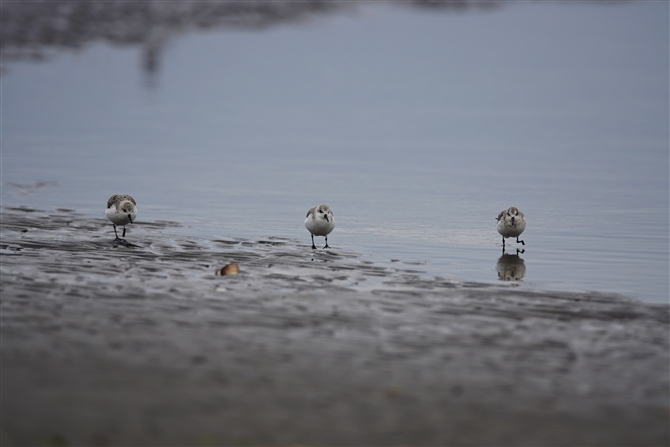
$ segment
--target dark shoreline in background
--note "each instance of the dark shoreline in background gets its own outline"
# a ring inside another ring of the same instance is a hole
[[[1,48],[3,61],[30,60],[36,61],[47,59],[57,50],[78,50],[95,42],[104,42],[117,46],[141,46],[143,50],[143,69],[150,75],[159,70],[161,53],[167,41],[176,36],[195,31],[204,31],[219,28],[256,30],[317,19],[330,15],[355,12],[359,6],[356,1],[328,0],[289,2],[261,0],[252,1],[244,0],[218,2],[208,1],[134,2],[97,1],[75,2],[67,0],[52,0],[45,2],[2,2]],[[432,11],[440,10],[489,9],[502,6],[499,0],[472,1],[468,0],[407,0],[403,1],[374,1],[378,5],[388,5],[419,8]],[[366,6],[370,2],[359,2]]]
[[[165,235],[174,222],[138,223],[125,238],[136,247],[113,245],[109,222],[64,210],[48,213],[27,209],[5,209],[1,216],[2,376],[2,445],[648,445],[668,445],[669,308],[609,294],[530,291],[479,284],[423,279],[410,269],[381,267],[338,249],[312,252],[307,245],[288,240],[199,239]],[[231,261],[240,264],[240,275],[220,277],[213,272]]]

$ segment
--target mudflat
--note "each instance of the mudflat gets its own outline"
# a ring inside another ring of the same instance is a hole
[[[481,284],[423,276],[417,267],[399,262],[382,266],[336,248],[312,251],[307,242],[269,237],[261,240],[186,237],[170,234],[173,222],[138,222],[129,227],[126,243],[114,242],[110,222],[63,209],[47,212],[26,208],[5,208],[1,215],[1,267],[2,445],[608,445],[669,445],[669,308],[618,295],[540,291],[506,285]],[[238,275],[217,276],[215,271],[232,262],[240,266]]]

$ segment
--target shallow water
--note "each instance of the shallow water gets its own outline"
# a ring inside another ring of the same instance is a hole
[[[444,3],[365,4],[349,2],[2,2],[2,209],[0,215],[2,445],[667,445],[669,407],[668,266],[668,4],[663,2],[583,3]],[[138,201],[138,221],[128,227],[127,243],[116,243],[103,211],[108,196],[128,192]],[[333,208],[338,226],[328,240],[333,249],[312,251],[302,222],[309,207],[325,202]],[[525,252],[516,255],[516,243],[503,255],[494,217],[513,204],[528,218]],[[239,263],[239,276],[216,276],[215,272],[228,263]]]
[[[108,196],[128,192],[138,201],[141,222],[178,221],[177,233],[206,237],[281,237],[309,241],[301,222],[308,208],[324,202],[333,208],[338,226],[329,240],[336,250],[359,253],[373,261],[390,265],[392,260],[419,263],[426,276],[497,283],[501,246],[494,219],[502,209],[515,205],[527,215],[522,286],[534,289],[614,291],[657,303],[668,301],[668,3],[634,2],[623,4],[509,4],[487,9],[426,9],[389,5],[343,7],[335,1],[327,10],[275,12],[271,20],[251,14],[231,28],[226,20],[205,32],[185,9],[173,22],[159,20],[171,6],[153,4],[155,20],[144,27],[134,20],[105,23],[105,27],[72,28],[73,33],[27,50],[46,53],[46,62],[8,61],[3,76],[2,202],[4,206],[67,207],[91,217],[101,215]],[[54,42],[78,42],[81,50],[61,50]],[[40,18],[38,4],[30,12]],[[13,54],[9,43],[3,53]]]

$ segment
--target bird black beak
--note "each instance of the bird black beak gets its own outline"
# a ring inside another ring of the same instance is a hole
[[[513,225],[514,224],[515,218],[516,217],[511,217],[511,221]]]
[[[128,217],[131,224],[132,224],[132,215],[128,214]]]
[[[324,215],[324,219],[325,218],[328,223],[329,221],[329,219],[327,215]]]

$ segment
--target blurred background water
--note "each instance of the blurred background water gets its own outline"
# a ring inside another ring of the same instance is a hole
[[[522,276],[520,286],[547,289],[616,291],[652,302],[669,301],[669,7],[667,2],[410,2],[398,3],[334,2],[63,2],[2,3],[2,206],[64,207],[101,218],[109,195],[129,193],[138,201],[139,221],[173,220],[184,226],[173,231],[201,237],[297,238],[309,250],[310,239],[302,223],[308,208],[326,202],[333,209],[338,226],[328,239],[333,249],[356,251],[375,262],[412,262],[427,275],[467,281],[498,282],[499,274],[509,278]],[[502,258],[502,241],[495,229],[495,216],[508,206],[517,206],[526,214],[525,251],[519,258]]]

